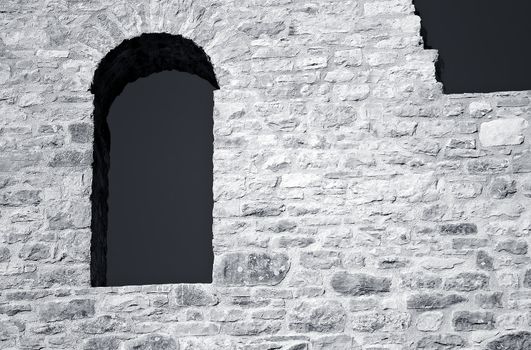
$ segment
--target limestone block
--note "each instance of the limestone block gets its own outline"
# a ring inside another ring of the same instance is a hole
[[[487,122],[481,124],[479,135],[479,139],[482,145],[486,147],[492,146],[511,145],[517,145],[524,142],[523,130],[528,126],[528,122],[522,118],[511,118],[509,119],[500,119]]]

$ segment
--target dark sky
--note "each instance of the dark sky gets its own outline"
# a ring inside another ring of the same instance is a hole
[[[531,90],[531,0],[414,0],[417,12],[421,16],[425,46],[439,50],[439,81],[443,82],[446,93],[507,91],[518,90]]]
[[[212,163],[213,141],[213,88],[207,81],[190,74],[173,71],[154,74],[129,84],[114,102],[107,118],[111,134],[111,151],[110,155],[107,272],[107,285],[115,285],[184,282],[211,282],[212,270],[212,187],[213,167]]]

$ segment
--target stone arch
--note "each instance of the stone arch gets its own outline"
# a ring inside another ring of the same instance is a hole
[[[94,158],[91,202],[92,206],[92,215],[91,228],[92,232],[91,245],[91,286],[106,286],[106,254],[108,178],[110,141],[110,134],[106,119],[110,108],[116,97],[120,94],[127,84],[140,78],[164,71],[175,70],[196,75],[208,81],[215,89],[220,89],[209,56],[198,46],[193,41],[182,36],[165,33],[146,33],[134,38],[125,40],[103,58],[96,69],[90,90],[94,96],[94,139],[93,150]]]

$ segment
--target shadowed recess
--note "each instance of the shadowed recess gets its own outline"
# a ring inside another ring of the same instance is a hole
[[[443,83],[445,93],[464,93],[527,90],[531,89],[531,46],[528,38],[531,31],[531,22],[528,17],[531,12],[531,2],[526,0],[501,1],[497,0],[447,0],[443,1],[423,0],[414,0],[417,15],[421,18],[421,32],[426,48],[438,50],[439,58],[436,65],[437,73],[437,80]]]
[[[133,118],[143,118],[142,122],[147,126],[151,122],[159,124],[159,130],[145,128],[143,138],[137,139],[148,145],[154,145],[148,139],[166,131],[167,140],[179,140],[179,136],[186,134],[176,128],[190,128],[187,134],[204,133],[195,137],[208,143],[206,148],[199,148],[186,144],[187,140],[181,137],[182,144],[167,142],[164,149],[159,149],[159,161],[165,157],[166,161],[179,161],[175,157],[177,148],[187,148],[193,152],[199,152],[198,157],[208,156],[208,162],[204,162],[190,170],[190,164],[178,164],[190,174],[194,171],[205,171],[210,172],[206,178],[209,183],[199,184],[208,190],[208,206],[212,207],[212,123],[213,89],[219,88],[210,60],[203,50],[190,40],[180,36],[163,33],[149,33],[124,41],[104,57],[96,70],[91,88],[94,98],[94,153],[92,195],[91,285],[96,286],[111,285],[107,280],[109,270],[107,258],[108,250],[107,241],[109,217],[109,170],[113,163],[111,159],[111,141],[116,150],[125,145],[114,144],[113,128],[109,129],[108,114],[117,96],[121,94],[127,84],[159,72],[168,71],[177,71],[194,75],[196,80],[183,76],[188,84],[204,84],[199,88],[203,95],[195,97],[202,111],[209,108],[209,116],[198,115],[189,107],[187,113],[180,110],[178,105],[166,106],[165,111],[167,120],[174,118],[166,127],[161,116],[153,119],[153,114],[160,105],[168,102],[168,95],[161,92],[173,93],[176,98],[180,92],[192,87],[181,84],[179,88],[166,79],[164,90],[159,90],[158,97],[164,99],[157,101],[156,83],[151,82],[150,88],[146,89],[146,82],[137,81],[145,88],[138,90],[146,96],[145,104],[151,103],[154,108],[152,114],[147,105],[139,104],[138,113],[113,117],[116,121],[121,118],[132,118],[116,127],[123,128],[140,125]],[[185,282],[177,277],[170,280],[139,281],[135,283],[115,281],[114,285],[131,284]],[[137,164],[129,163],[120,166],[136,166],[138,170],[149,165],[149,161],[155,161],[152,156],[145,159],[137,157]],[[208,246],[208,254],[212,259],[211,234],[211,209],[205,223],[210,223]],[[135,257],[147,259],[158,251],[145,247],[144,255]],[[207,281],[203,276],[195,282],[209,282],[211,278],[211,271]],[[135,189],[131,187],[131,193],[122,192],[134,199]],[[172,266],[173,269],[191,268],[189,266]],[[178,228],[174,225],[170,231],[175,233]],[[172,82],[178,82],[177,77],[173,75]],[[169,137],[172,129],[175,137]],[[146,201],[145,206],[154,205]],[[177,207],[174,215],[179,214]],[[178,250],[174,250],[174,254],[178,255]],[[207,93],[205,84],[209,86]],[[200,122],[201,118],[208,120]],[[187,282],[194,282],[188,278]],[[190,175],[187,180],[193,179]],[[174,98],[176,104],[178,99]]]

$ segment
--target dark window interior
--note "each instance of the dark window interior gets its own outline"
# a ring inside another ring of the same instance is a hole
[[[168,283],[208,283],[212,281],[213,252],[212,248],[213,116],[213,90],[219,88],[209,59],[202,49],[189,40],[182,37],[163,33],[147,34],[125,41],[106,55],[96,70],[91,90],[94,95],[94,152],[92,196],[91,282],[93,286],[111,286]]]
[[[431,48],[439,50],[439,60],[437,64],[438,80],[443,83],[445,93],[485,92],[527,90],[531,90],[531,46],[529,39],[531,32],[531,0],[511,0],[507,1],[493,0],[413,0],[422,24],[422,34],[426,48]]]
[[[212,282],[212,187],[213,167],[212,163],[213,141],[212,131],[213,89],[207,81],[187,73],[169,71],[154,74],[129,84],[114,102],[107,118],[111,137],[109,179],[107,249],[107,285],[145,284],[179,282]]]

